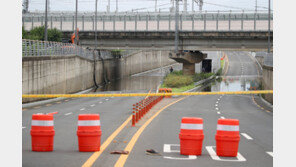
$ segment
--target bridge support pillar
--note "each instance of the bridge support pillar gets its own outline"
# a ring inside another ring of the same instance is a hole
[[[194,75],[195,71],[195,63],[199,63],[206,58],[207,58],[207,54],[205,54],[199,51],[184,51],[186,52],[182,52],[175,54],[170,53],[169,57],[173,59],[178,62],[183,64],[183,74],[186,75]]]

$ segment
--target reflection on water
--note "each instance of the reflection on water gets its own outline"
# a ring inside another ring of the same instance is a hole
[[[213,83],[208,84],[204,89],[203,87],[203,91],[208,92],[216,92],[221,91],[219,92],[236,91],[243,91],[256,90],[260,89],[260,78],[259,78],[255,76],[240,76],[236,77],[222,77],[221,81],[217,80]]]
[[[161,69],[151,70],[153,71],[141,73],[130,77],[126,77],[121,79],[116,80],[97,89],[96,91],[138,91],[143,92],[147,91],[151,89],[156,90],[157,88],[160,84],[164,76],[168,74],[169,72],[169,68],[172,66],[168,66]],[[180,64],[174,64],[176,65],[172,65],[174,70],[178,71],[182,69],[182,65]]]

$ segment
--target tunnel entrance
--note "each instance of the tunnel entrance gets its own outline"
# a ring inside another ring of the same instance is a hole
[[[202,72],[207,73],[213,72],[212,71],[212,60],[210,59],[206,59],[202,60]]]

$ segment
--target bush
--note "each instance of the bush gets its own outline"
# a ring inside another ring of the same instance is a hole
[[[222,72],[222,68],[220,68],[216,73],[217,76],[221,76]]]
[[[170,74],[165,78],[164,83],[164,85],[167,87],[171,87],[173,88],[187,86],[193,83],[193,81],[192,77],[187,75],[182,75]]]
[[[183,71],[181,70],[179,71],[174,71],[170,74],[179,75],[183,75]]]
[[[210,77],[215,74],[211,73],[198,73],[197,75],[197,73],[193,75],[193,81],[196,82],[197,82],[204,79],[205,79]]]
[[[22,29],[22,39],[27,39],[28,37],[28,33],[24,28],[23,26]]]
[[[44,36],[45,26],[39,26],[41,27],[36,27],[34,28],[26,34],[26,32],[23,31],[23,36],[24,39],[39,40],[44,40]],[[62,32],[55,28],[53,29],[48,29],[48,41],[52,41],[61,42],[62,34]],[[26,35],[24,36],[25,33]]]

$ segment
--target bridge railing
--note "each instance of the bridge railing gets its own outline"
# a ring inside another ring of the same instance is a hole
[[[233,31],[237,30],[240,31],[259,31],[268,29],[268,15],[267,11],[259,11],[255,12],[247,11],[223,11],[209,12],[205,11],[203,12],[192,12],[180,13],[179,17],[180,23],[180,30],[183,31],[226,31],[224,30]],[[135,12],[131,13],[99,13],[97,17],[97,30],[100,31],[174,31],[175,27],[175,14],[168,12],[155,12],[151,13],[147,12]],[[48,15],[48,22],[49,28],[56,28],[62,31],[74,31],[75,21],[75,13],[53,13]],[[33,14],[24,14],[22,21],[26,30],[29,30],[35,27],[45,25],[45,19],[44,14],[35,13]],[[77,22],[79,29],[83,31],[94,31],[95,27],[95,18],[94,13],[80,13],[77,18]],[[271,30],[272,26],[273,15],[271,15]]]
[[[47,56],[58,56],[71,55],[75,55],[90,59],[94,58],[93,57],[93,52],[89,50],[85,49],[80,46],[70,43],[55,42],[49,41],[45,41],[33,40],[23,39],[22,42],[22,56],[24,57],[28,57]]]

